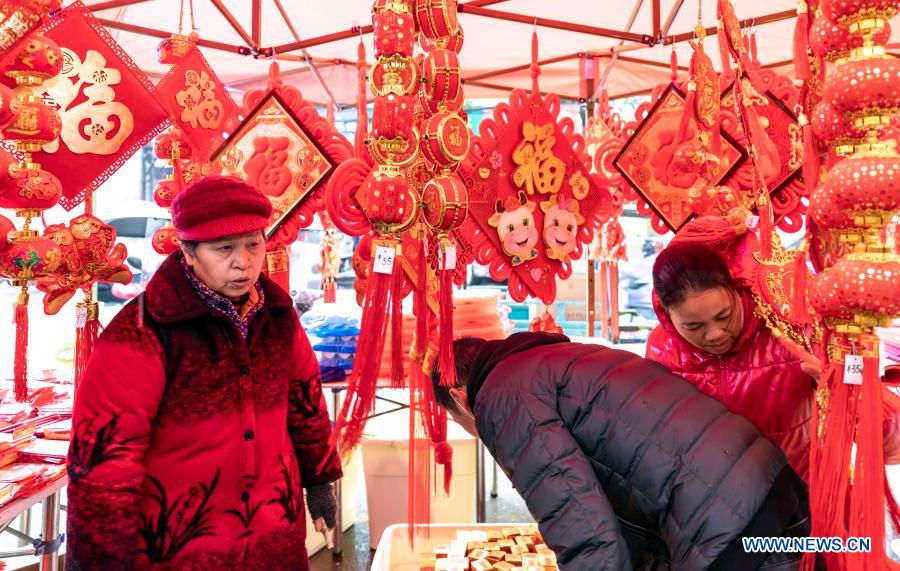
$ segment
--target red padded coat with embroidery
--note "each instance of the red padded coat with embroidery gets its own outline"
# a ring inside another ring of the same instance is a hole
[[[259,277],[265,302],[250,322],[246,340],[233,322],[203,302],[180,265],[180,252],[170,255],[147,286],[146,292],[125,306],[101,335],[77,395],[68,468],[69,472],[66,569],[309,569],[305,547],[306,522],[302,488],[334,481],[341,476],[340,460],[328,443],[331,427],[319,378],[318,365],[287,294],[265,276]]]

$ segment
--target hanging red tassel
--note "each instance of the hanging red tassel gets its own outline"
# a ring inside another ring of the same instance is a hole
[[[401,248],[399,245],[396,250],[397,254],[395,258],[392,278],[393,282],[391,296],[391,387],[397,389],[406,387],[406,381],[404,374],[402,328],[403,323],[402,308],[402,294],[403,272],[401,258]]]
[[[449,494],[452,475],[452,449],[446,441],[447,437],[447,411],[437,403],[435,399],[433,385],[430,380],[424,384],[426,406],[424,410],[426,431],[431,441],[434,445],[435,463],[444,467],[443,476],[444,492]],[[425,363],[425,371],[430,369],[429,360],[426,356]],[[438,480],[435,476],[435,489]]]
[[[429,308],[427,306],[427,285],[428,277],[427,240],[425,233],[420,231],[418,235],[419,247],[415,290],[414,295],[414,312],[416,319],[415,339],[410,354],[413,360],[421,363],[426,351],[428,331],[427,329]]]
[[[445,243],[441,243],[443,264],[440,270],[440,327],[439,358],[440,380],[442,386],[449,387],[455,386],[456,374],[453,353],[453,285],[452,277],[455,267],[455,262],[452,266],[448,254],[449,248]]]
[[[76,330],[75,361],[74,381],[76,394],[79,383],[83,378],[89,359],[99,335],[99,305],[95,302],[87,300],[76,305],[76,317],[77,321]]]
[[[678,130],[677,138],[678,144],[686,142],[691,138],[692,132],[690,128],[694,113],[696,97],[696,85],[692,79],[689,83],[682,115]]]
[[[732,62],[729,50],[729,41],[724,30],[720,25],[717,31],[717,42],[719,49],[723,76],[731,76]]]
[[[678,79],[678,71],[677,55],[673,45],[670,57],[670,82],[676,83]]]
[[[803,156],[802,173],[806,195],[810,196],[817,185],[819,181],[820,157],[817,148],[815,137],[810,123],[807,116],[801,113],[799,117],[799,122],[802,128],[803,146],[804,152]]]
[[[847,508],[849,499],[851,455],[859,402],[859,392],[857,386],[844,383],[843,362],[831,362],[820,380],[820,384],[824,382],[829,392],[829,399],[825,414],[826,422],[824,434],[812,473],[816,479],[810,481],[810,505],[812,517],[812,528],[811,535],[816,537],[847,536]],[[826,553],[824,557],[829,569],[842,569],[843,559],[840,554]]]
[[[757,48],[756,37],[755,33],[749,35],[749,51],[751,64],[755,64],[758,63],[757,52]]]
[[[366,156],[366,148],[365,143],[367,136],[368,123],[367,108],[367,86],[366,77],[368,70],[365,47],[364,43],[361,39],[358,46],[358,58],[357,62],[358,82],[357,107],[357,127],[354,144],[356,158],[362,158]]]
[[[373,409],[381,358],[384,350],[384,342],[387,330],[393,274],[393,265],[388,274],[377,270],[379,246],[394,251],[397,242],[390,239],[382,241],[374,241],[372,259],[362,315],[359,339],[354,365],[349,378],[349,386],[340,414],[336,420],[335,427],[331,437],[331,444],[337,444],[343,458],[348,459],[360,441],[365,422]]]
[[[883,444],[882,386],[879,374],[879,358],[867,355],[863,357],[863,377],[857,429],[855,476],[851,493],[849,530],[850,536],[871,538],[873,548],[868,553],[854,554],[848,558],[848,569],[873,570],[882,568],[881,563],[886,559],[882,547],[885,541],[885,494]]]
[[[797,19],[795,26],[793,44],[793,57],[796,79],[805,83],[811,76],[808,48],[809,19],[807,3],[803,0],[798,0]]]
[[[619,281],[618,268],[618,262],[612,260],[609,264],[610,285],[609,289],[610,293],[610,314],[612,338],[613,343],[618,343],[620,335],[619,318],[619,311],[618,288]]]
[[[444,490],[447,495],[449,495],[452,476],[452,463],[453,451],[451,445],[445,440],[444,440],[435,444],[435,463],[444,467]]]
[[[426,375],[419,366],[412,366],[410,374],[411,403],[409,421],[410,434],[412,439],[409,450],[408,507],[408,534],[410,545],[413,545],[416,528],[430,522],[430,513],[431,495],[430,491],[431,473],[431,443],[427,435],[425,411],[427,407],[425,384],[431,382],[430,376]],[[429,528],[425,526],[420,528],[427,534]]]
[[[17,402],[27,402],[29,394],[27,383],[27,350],[29,330],[28,309],[29,296],[26,283],[22,286],[22,292],[18,295],[15,311],[15,320],[16,330],[14,364],[14,376],[15,398]]]
[[[609,291],[608,287],[609,273],[608,271],[610,263],[604,259],[601,259],[599,266],[600,269],[599,274],[600,289],[599,293],[600,305],[600,322],[601,338],[605,340],[610,340],[609,331],[610,318],[609,313]]]
[[[539,94],[538,76],[540,75],[541,71],[538,61],[538,37],[535,29],[532,35],[531,56],[532,54],[530,69],[532,81],[532,94]]]

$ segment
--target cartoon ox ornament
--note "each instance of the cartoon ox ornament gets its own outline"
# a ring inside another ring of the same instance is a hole
[[[544,219],[543,240],[546,246],[546,256],[551,259],[558,260],[563,263],[569,263],[570,255],[577,245],[577,235],[579,226],[584,223],[584,219],[579,213],[579,203],[571,197],[555,195],[550,200],[541,202],[541,208],[545,214]]]
[[[511,265],[516,266],[533,259],[537,257],[538,252],[535,247],[539,237],[539,233],[536,227],[533,213],[535,206],[533,202],[527,200],[526,194],[520,190],[517,196],[509,196],[503,201],[498,200],[495,205],[495,214],[490,217],[489,224],[497,229],[503,250],[511,259]]]

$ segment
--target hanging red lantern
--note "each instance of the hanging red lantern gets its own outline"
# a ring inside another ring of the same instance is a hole
[[[858,30],[878,29],[891,19],[900,7],[898,0],[824,0],[821,4],[822,13],[826,18],[839,22],[846,22],[852,25],[850,31],[854,34]]]
[[[886,219],[900,207],[900,156],[885,157],[851,156],[837,163],[828,174],[824,182],[812,193],[810,213],[817,223],[826,227],[844,228],[865,225],[865,216]]]
[[[9,165],[8,171],[12,180],[12,184],[4,194],[0,195],[0,207],[23,212],[26,217],[36,216],[39,211],[51,208],[58,203],[62,192],[61,184],[55,176],[32,163],[21,164],[16,162]]]
[[[449,233],[457,229],[464,221],[468,212],[468,202],[467,191],[463,182],[456,174],[443,174],[435,177],[424,186],[422,197],[422,211],[424,220],[429,227],[441,233]]]
[[[822,98],[837,110],[853,120],[856,127],[888,124],[893,116],[900,112],[900,61],[892,58],[883,58],[847,62],[837,67],[827,83]]]
[[[51,142],[59,137],[61,128],[61,119],[57,110],[44,104],[41,98],[33,94],[30,88],[20,87],[14,91],[15,95],[10,106],[13,116],[12,120],[1,133],[5,138],[15,143],[18,149],[23,151],[36,152],[40,150],[41,146]]]
[[[372,92],[378,96],[385,96],[390,94],[407,95],[415,92],[419,85],[419,70],[412,58],[399,55],[394,55],[387,57],[382,57],[374,65],[371,72],[369,83]]]
[[[466,122],[468,118],[466,114],[462,109],[464,102],[464,89],[460,86],[457,97],[452,100],[444,101],[436,101],[431,99],[428,95],[427,91],[420,92],[419,100],[421,104],[423,114],[427,117],[442,110],[447,111],[456,111]]]
[[[446,38],[453,35],[459,29],[457,14],[457,0],[417,0],[415,11],[421,34],[427,38],[434,39]]]
[[[379,168],[370,175],[370,183],[366,188],[367,196],[363,198],[366,205],[365,214],[375,228],[383,234],[399,234],[414,222],[417,211],[417,207],[415,199],[410,191],[406,178],[398,172],[388,168]]]
[[[0,0],[0,52],[12,47],[32,30],[39,25],[41,18],[54,11],[59,9],[61,5],[61,0]]]
[[[153,198],[157,205],[166,208],[170,207],[175,198],[181,189],[175,180],[169,179],[165,179],[158,182],[154,191]]]
[[[183,135],[182,131],[177,128],[172,128],[157,137],[154,143],[154,153],[156,157],[165,160],[188,160],[193,158],[193,151],[191,145]]]
[[[47,237],[39,235],[34,230],[24,229],[15,233],[14,238],[0,260],[0,275],[14,282],[14,285],[19,286],[49,275],[56,270],[62,259],[60,250],[53,240]]]
[[[16,302],[15,313],[16,335],[15,339],[14,368],[15,399],[19,402],[25,402],[28,398],[27,375],[27,360],[28,320],[27,305],[29,300],[28,283],[50,274],[55,271],[61,260],[60,250],[51,239],[39,235],[28,227],[31,219],[26,219],[23,229],[12,233],[13,239],[0,258],[0,275],[10,280],[14,287],[21,288]]]
[[[399,55],[406,57],[412,57],[416,36],[415,21],[411,13],[404,11],[384,10],[377,12],[373,15],[374,43],[376,57]]]
[[[4,71],[6,76],[14,80],[18,86],[38,87],[46,80],[59,74],[63,65],[63,58],[61,50],[56,42],[44,36],[35,34],[28,38],[19,48],[12,61],[6,67]]]
[[[855,127],[852,122],[825,101],[820,101],[813,110],[811,121],[812,130],[816,138],[830,148],[834,148],[836,153],[840,155],[845,155],[853,152],[854,148],[865,140],[867,134],[865,130]]]
[[[461,92],[461,83],[460,66],[458,56],[455,52],[445,49],[436,49],[427,54],[424,64],[424,72],[425,92],[428,98],[434,102],[441,104],[458,100]]]
[[[410,96],[400,96],[392,94],[384,97],[377,97],[374,104],[372,127],[372,135],[376,138],[394,139],[399,138],[406,140],[410,138],[412,134],[414,105],[414,99]]]
[[[861,36],[850,33],[848,23],[837,23],[824,17],[816,18],[809,30],[809,46],[814,55],[833,63],[848,58],[852,50],[863,46],[864,40]],[[877,45],[883,45],[890,37],[890,27],[887,23],[884,28],[877,31],[873,38],[873,42]]]
[[[439,303],[440,329],[438,359],[442,386],[453,386],[456,374],[453,358],[453,288],[452,277],[456,267],[456,249],[447,236],[464,222],[468,211],[468,197],[466,187],[460,178],[454,174],[440,174],[427,183],[423,189],[422,202],[423,219],[437,234],[440,251],[438,255],[439,281]]]
[[[166,226],[157,230],[152,238],[152,246],[155,251],[162,255],[167,256],[178,249],[180,244],[175,230],[169,223]]]
[[[897,278],[900,273],[900,262],[890,261],[875,263],[863,260],[854,260],[843,257],[838,260],[835,265],[821,272],[810,288],[810,301],[818,313],[827,318],[845,320],[852,320],[855,314],[870,314],[874,316],[892,316],[900,314],[900,282]]]
[[[173,34],[159,43],[157,47],[158,60],[161,64],[170,65],[174,65],[180,62],[193,48],[199,36],[196,32],[192,32],[190,35],[186,36],[179,34]]]
[[[425,125],[420,144],[422,152],[426,158],[436,165],[446,167],[458,163],[464,159],[468,151],[470,142],[470,135],[468,127],[463,119],[455,112],[444,111],[437,113],[428,119]]]

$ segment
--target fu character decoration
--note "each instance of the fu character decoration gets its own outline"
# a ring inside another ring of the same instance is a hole
[[[536,83],[541,69],[537,66],[537,36],[533,35],[532,47],[533,92],[513,91],[508,102],[495,107],[493,118],[486,119],[480,130],[482,135],[473,139],[471,151],[460,169],[460,175],[469,193],[469,216],[462,232],[471,240],[477,261],[488,264],[493,280],[508,280],[510,296],[519,302],[533,296],[550,305],[556,297],[556,279],[570,277],[573,263],[593,241],[595,232],[612,214],[612,198],[610,192],[600,186],[596,175],[590,173],[591,161],[584,138],[576,133],[571,119],[559,117],[560,103],[555,96],[541,97]]]

